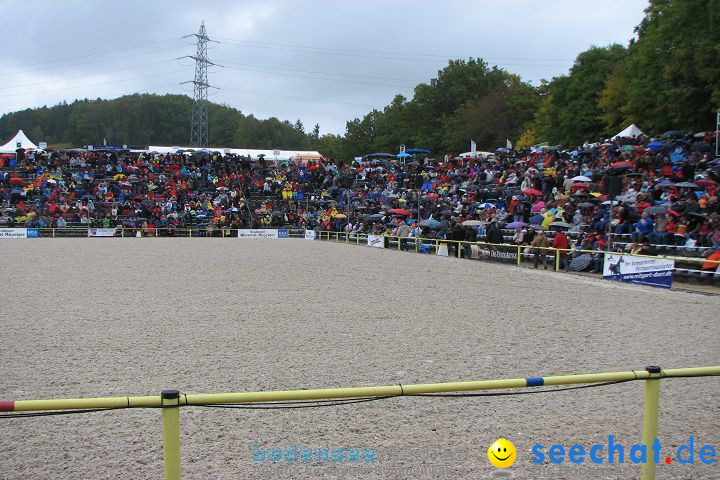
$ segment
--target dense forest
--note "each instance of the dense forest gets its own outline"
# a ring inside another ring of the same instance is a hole
[[[319,135],[319,125],[307,130],[300,120],[259,119],[226,105],[209,104],[210,145],[248,148],[315,149],[332,158],[348,158],[373,151],[395,152],[400,144],[431,149],[435,152],[466,152],[471,138],[484,150],[505,146],[505,138],[513,140],[516,146],[527,146],[543,141],[570,146],[605,138],[633,122],[649,133],[688,129],[698,131],[715,129],[715,112],[720,106],[720,0],[651,0],[635,36],[627,45],[595,46],[579,54],[569,72],[535,87],[518,76],[488,64],[481,59],[451,60],[430,83],[416,85],[412,100],[398,94],[383,110],[374,110],[347,123],[344,135]],[[21,127],[32,140],[78,145],[109,143],[139,145],[187,145],[192,100],[184,95],[135,94],[111,100],[84,100],[10,113],[0,117],[0,138],[9,138]]]

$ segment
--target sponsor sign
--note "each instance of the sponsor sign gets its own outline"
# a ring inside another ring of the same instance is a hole
[[[88,230],[88,237],[114,237],[116,232],[116,228],[110,228],[106,229],[102,228],[92,228]]]
[[[38,229],[18,228],[0,228],[0,238],[39,238],[39,233]]]
[[[476,244],[471,244],[469,251],[464,254],[469,256],[469,258],[513,264],[517,263],[517,247]]]
[[[289,238],[289,233],[287,229],[278,229],[278,237],[276,238]]]
[[[652,286],[664,288],[670,288],[672,283],[672,276],[674,269],[674,260],[669,260],[661,258],[650,258],[631,255],[607,254],[604,259],[603,276],[604,279]]]
[[[278,229],[242,229],[238,231],[238,238],[280,238]],[[287,230],[285,230],[285,234],[287,235]]]
[[[384,238],[383,236],[375,235],[368,235],[367,239],[367,243],[369,247],[376,248],[380,248],[380,249],[384,248]]]
[[[449,246],[445,243],[439,243],[437,250],[437,255],[440,256],[445,256],[445,257],[449,256],[448,247]]]
[[[316,232],[313,230],[305,230],[305,237],[303,237],[307,240],[315,240],[316,238]]]

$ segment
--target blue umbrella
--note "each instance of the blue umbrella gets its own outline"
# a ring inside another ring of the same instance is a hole
[[[419,154],[417,153],[424,154],[429,154],[432,152],[431,151],[424,149],[406,149],[405,152],[411,154]]]
[[[525,222],[519,221],[515,221],[517,222],[512,222],[505,225],[505,228],[511,229],[520,227],[521,228],[525,226],[526,224]]]
[[[658,183],[657,182],[657,186],[661,186],[664,187],[669,186],[673,186],[674,184],[674,182],[668,180],[664,180]]]
[[[657,142],[652,142],[647,145],[648,148],[651,149],[657,149],[662,148],[666,145],[665,144],[664,142],[656,141]]]
[[[428,219],[419,223],[420,226],[429,228],[434,229],[438,229],[443,227],[442,223],[436,220],[432,219]]]
[[[404,159],[408,158],[412,158],[413,156],[413,155],[406,153],[401,153],[397,155],[397,158]]]

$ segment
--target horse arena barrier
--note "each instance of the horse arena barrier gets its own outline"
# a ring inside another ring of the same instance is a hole
[[[666,369],[655,366],[649,366],[642,370],[555,376],[423,384],[377,386],[303,390],[269,391],[207,394],[183,394],[176,390],[165,390],[160,395],[152,396],[0,401],[0,412],[83,411],[97,411],[133,408],[160,408],[162,420],[164,476],[165,480],[179,480],[181,476],[180,421],[180,407],[196,406],[261,404],[269,402],[301,402],[338,399],[380,399],[393,397],[491,390],[533,388],[542,386],[585,385],[602,385],[641,380],[645,381],[642,438],[642,444],[648,448],[657,436],[660,380],[666,378],[720,376],[720,366]],[[642,480],[651,480],[655,478],[654,456],[650,455],[646,464],[642,466]],[[12,413],[1,415],[5,419],[30,415],[41,415],[41,413]],[[552,392],[553,388],[543,391]]]
[[[621,252],[569,249],[555,249],[551,247],[531,247],[527,245],[504,244],[410,237],[403,237],[317,230],[315,231],[293,228],[286,229],[272,227],[267,230],[287,232],[287,238],[302,238],[337,242],[360,245],[368,245],[368,238],[376,237],[382,240],[382,247],[399,251],[444,255],[477,260],[487,260],[521,266],[523,261],[530,261],[535,257],[534,248],[540,252],[539,259],[554,271],[563,271],[562,266],[563,260],[569,263],[571,254],[587,254],[593,256],[602,266],[605,255],[617,254]],[[152,237],[157,238],[176,237],[204,237],[237,238],[242,229],[223,228],[210,224],[206,226],[175,228],[157,227],[113,227],[108,229],[83,227],[16,229],[9,230],[32,230],[36,232],[34,238],[100,237]],[[670,260],[676,263],[672,276],[687,281],[692,279],[702,283],[720,285],[720,260],[713,260],[697,257],[659,255],[652,256],[634,254],[635,257]],[[703,264],[713,264],[717,266],[712,270],[702,270]],[[308,237],[308,232],[312,232],[312,237]]]

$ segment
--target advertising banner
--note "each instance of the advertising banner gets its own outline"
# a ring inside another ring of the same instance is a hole
[[[279,233],[277,229],[239,229],[238,232],[238,238],[280,238]],[[287,230],[284,231],[287,237]]]
[[[367,239],[368,243],[367,243],[369,247],[382,249],[383,247],[384,249],[384,238],[383,236],[375,235],[368,235]]]
[[[0,238],[38,238],[38,229],[16,228],[0,228]]]
[[[88,230],[88,237],[114,237],[116,232],[116,228],[110,228],[106,229],[100,228],[92,228]]]
[[[664,288],[670,288],[672,283],[672,276],[674,269],[674,260],[669,260],[661,258],[650,258],[631,255],[611,254],[607,254],[604,261],[603,276],[604,279],[652,286]]]
[[[289,233],[287,229],[278,229],[278,237],[276,238],[289,238]]]
[[[517,247],[513,246],[490,245],[476,244],[471,244],[469,245],[465,245],[465,255],[470,258],[475,259],[498,262],[512,264],[516,264],[518,256]]]
[[[305,237],[303,237],[307,240],[315,240],[316,238],[316,232],[313,230],[305,230]]]

